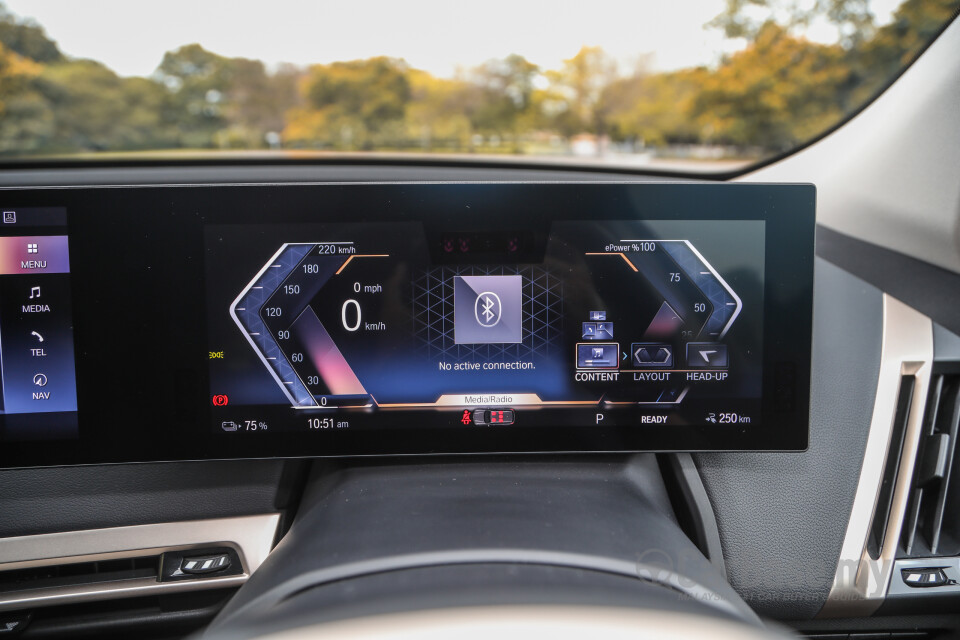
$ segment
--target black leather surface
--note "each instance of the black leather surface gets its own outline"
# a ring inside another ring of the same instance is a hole
[[[815,267],[814,335],[810,449],[800,453],[715,453],[694,455],[717,516],[730,583],[760,614],[781,619],[803,619],[813,617],[823,605],[831,587],[854,496],[871,416],[879,370],[882,323],[882,296],[881,291],[819,258]]]
[[[313,476],[290,532],[213,623],[211,630],[243,628],[268,615],[290,597],[307,589],[379,573],[434,566],[481,564],[536,564],[618,575],[635,581],[669,583],[675,590],[694,589],[697,595],[674,592],[674,597],[702,599],[712,607],[754,621],[754,616],[675,523],[658,467],[651,453],[630,457],[610,456],[574,459],[570,457],[444,462],[424,460],[396,461],[343,468]]]
[[[925,262],[921,256],[909,256],[832,230],[822,226],[817,226],[817,254],[832,263],[866,281],[921,312],[954,333],[960,333],[960,274]]]
[[[543,605],[581,607],[614,607],[672,612],[686,616],[713,617],[728,623],[740,621],[694,598],[678,597],[677,593],[648,582],[600,572],[565,567],[505,563],[432,566],[365,575],[321,585],[295,594],[268,611],[256,616],[238,616],[227,624],[213,627],[202,636],[208,640],[259,638],[275,633],[341,620],[414,611],[431,611],[454,607]]]
[[[266,513],[277,510],[276,503],[284,462],[276,460],[255,461],[196,462],[50,468],[0,471],[0,537],[151,523]]]

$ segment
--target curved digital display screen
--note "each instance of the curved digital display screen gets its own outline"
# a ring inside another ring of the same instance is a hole
[[[815,191],[812,185],[672,183],[358,183],[5,189],[1,234],[10,268],[0,282],[0,467],[151,461],[278,457],[504,453],[743,450],[802,450],[808,445]]]
[[[214,410],[214,429],[225,431],[256,429],[365,429],[392,421],[451,428],[550,425],[636,425],[747,424],[762,420],[762,345],[765,226],[764,221],[580,221],[554,221],[539,233],[527,228],[430,234],[422,222],[317,225],[299,228],[222,226],[208,227],[208,283],[219,283],[208,312],[215,352],[224,356],[211,362],[211,395],[224,403]],[[227,306],[219,286],[229,274],[246,269],[251,278]]]

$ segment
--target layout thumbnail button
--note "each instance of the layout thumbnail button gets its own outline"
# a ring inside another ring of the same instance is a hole
[[[716,343],[692,342],[687,344],[686,349],[687,364],[691,367],[696,368],[726,368],[728,365],[728,353],[726,344]]]
[[[613,339],[613,331],[614,323],[610,322],[584,322],[582,325],[582,339],[589,340],[597,340],[608,341]]]
[[[597,333],[597,323],[593,322],[583,322],[582,325],[582,339],[591,340],[596,339]]]
[[[669,368],[673,367],[674,360],[673,353],[673,345],[666,343],[645,342],[641,343],[633,343],[631,346],[631,355],[633,366],[640,368]]]

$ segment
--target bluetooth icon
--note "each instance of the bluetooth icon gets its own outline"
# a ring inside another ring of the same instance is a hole
[[[484,308],[483,312],[486,320],[489,324],[490,319],[494,318],[494,314],[489,310],[495,305],[494,301],[489,297],[484,298]]]
[[[476,317],[478,323],[484,327],[494,327],[499,323],[501,315],[501,301],[497,294],[490,292],[484,292],[477,296],[475,305]]]

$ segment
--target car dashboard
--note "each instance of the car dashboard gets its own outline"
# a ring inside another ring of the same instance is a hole
[[[957,208],[956,145],[942,143],[956,127],[956,37],[956,23],[886,94],[858,117],[799,154],[731,182],[503,162],[234,162],[22,167],[0,173],[3,222],[0,232],[0,353],[3,375],[0,464],[0,632],[30,637],[287,637],[478,631],[649,631],[655,637],[817,637],[953,637],[960,631],[956,451],[960,413],[960,275],[949,254]],[[919,126],[925,145],[907,146],[895,133]],[[931,251],[910,250],[914,230]],[[902,228],[890,222],[893,209],[912,222]]]

